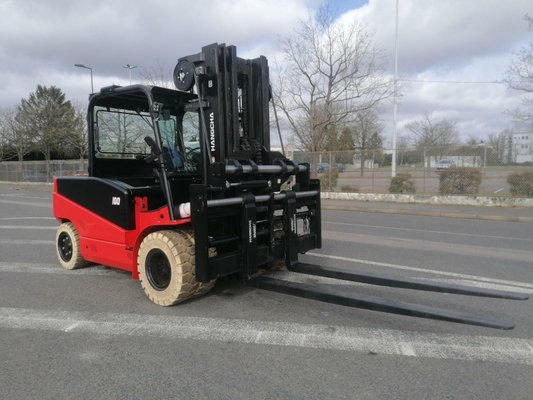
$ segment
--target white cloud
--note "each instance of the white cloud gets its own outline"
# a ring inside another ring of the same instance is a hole
[[[0,106],[14,105],[36,88],[37,84],[54,85],[63,89],[69,97],[79,102],[85,102],[90,86],[89,71],[74,68],[73,63],[83,63],[94,68],[94,88],[114,84],[128,84],[128,71],[121,67],[127,63],[140,65],[133,73],[134,80],[139,79],[139,69],[162,65],[171,67],[179,57],[198,52],[202,46],[216,41],[237,45],[240,56],[250,59],[264,53],[272,63],[281,61],[278,37],[288,35],[322,0],[206,0],[202,1],[166,0],[137,1],[119,0],[57,0],[46,2],[39,0],[0,0]],[[462,81],[489,81],[501,79],[515,51],[532,39],[533,32],[528,32],[523,16],[527,13],[533,14],[531,0],[516,0],[504,2],[496,0],[399,0],[399,59],[400,75],[403,79]],[[503,85],[405,82],[398,115],[401,135],[404,124],[420,116],[426,111],[457,121],[463,135],[481,137],[508,127],[508,117],[503,111],[518,106],[519,94],[508,90]],[[394,41],[394,0],[370,0],[365,6],[341,14],[341,22],[359,18],[375,35],[376,43],[385,49],[388,59],[388,71],[392,74]],[[383,117],[387,138],[392,127],[389,105]],[[345,10],[349,4],[361,3],[332,0],[331,4]]]
[[[471,60],[485,55],[509,51],[510,44],[526,40],[527,26],[523,20],[524,14],[533,12],[533,6],[530,0],[515,0],[508,2],[497,0],[470,1],[458,0],[399,0],[399,67],[405,74],[439,67],[452,69],[459,65],[469,64]],[[394,48],[395,12],[395,2],[386,0],[370,0],[368,5],[346,14],[345,18],[350,17],[359,18],[376,32],[376,40],[387,48],[391,59]]]
[[[509,118],[505,111],[518,105],[518,93],[510,91],[504,85],[489,83],[453,83],[458,82],[484,82],[501,81],[515,51],[533,38],[533,33],[527,31],[527,25],[523,18],[525,14],[533,12],[533,6],[530,0],[515,0],[509,3],[496,0],[470,1],[459,0],[399,0],[399,75],[401,79],[427,81],[450,81],[449,83],[423,82],[402,82],[402,97],[398,108],[399,134],[406,135],[405,124],[422,116],[424,112],[457,121],[462,137],[476,137],[480,139],[491,133],[497,133],[508,126]],[[391,75],[394,62],[395,1],[371,0],[362,8],[345,13],[343,19],[357,18],[364,22],[370,30],[375,32],[376,42],[387,51]],[[383,114],[386,138],[389,144],[392,128],[392,107]]]
[[[0,2],[0,38],[0,53],[2,60],[0,67],[0,105],[12,102],[11,93],[4,91],[7,73],[19,81],[27,81],[30,91],[34,89],[43,72],[48,72],[51,78],[55,70],[71,75],[74,63],[83,63],[94,68],[96,88],[113,82],[103,82],[108,77],[127,77],[127,73],[121,66],[127,63],[148,67],[158,64],[173,65],[179,57],[198,52],[202,46],[217,41],[237,45],[242,52],[254,48],[270,48],[277,42],[277,35],[287,35],[307,9],[304,0],[249,0],[205,1],[201,2],[158,0],[141,2],[96,0],[43,2],[34,0],[20,2],[6,1]],[[63,87],[64,83],[60,78],[55,86]],[[26,90],[16,98],[28,95]],[[79,70],[80,79],[84,79],[83,72]]]

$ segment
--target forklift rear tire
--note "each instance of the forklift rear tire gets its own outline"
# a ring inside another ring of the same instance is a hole
[[[79,235],[71,222],[61,223],[56,232],[56,250],[59,261],[62,267],[69,270],[77,269],[86,266],[87,262],[82,257],[80,249],[80,242]]]
[[[207,292],[212,288],[214,281],[203,285],[197,281],[195,275],[195,256],[194,235],[188,230],[181,230],[175,231],[163,230],[149,234],[145,237],[140,246],[138,256],[138,263],[139,279],[147,297],[156,304],[164,306],[170,306]]]

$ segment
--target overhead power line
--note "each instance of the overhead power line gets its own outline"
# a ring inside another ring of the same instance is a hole
[[[398,79],[399,81],[404,82],[426,83],[430,83],[463,84],[507,84],[505,83],[507,82],[494,80],[495,81],[470,81],[448,80],[435,80],[413,79]]]

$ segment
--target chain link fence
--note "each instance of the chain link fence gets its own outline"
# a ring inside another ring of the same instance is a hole
[[[480,145],[474,146],[399,148],[397,152],[396,178],[392,179],[392,151],[387,149],[338,151],[315,153],[294,151],[290,156],[297,163],[305,162],[311,164],[312,174],[322,180],[322,191],[377,193],[461,194],[495,196],[533,197],[533,144],[516,144],[518,145],[496,147]],[[0,162],[0,181],[31,182],[51,182],[54,176],[83,175],[87,174],[87,160],[52,160],[47,168],[46,161]]]
[[[397,149],[397,160],[396,177],[392,180],[392,150],[387,149],[338,151],[315,153],[294,151],[292,156],[295,162],[306,162],[311,164],[312,171],[322,182],[322,191],[381,193],[455,194],[493,196],[533,197],[533,144],[520,144],[512,146],[492,147],[487,145],[405,148]]]
[[[62,176],[87,175],[88,168],[88,164],[87,160],[51,160],[48,166],[45,161],[26,161],[22,162],[14,161],[7,161],[0,162],[0,181],[23,182],[52,182],[54,176]]]

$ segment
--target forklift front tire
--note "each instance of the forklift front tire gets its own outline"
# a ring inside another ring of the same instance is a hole
[[[156,304],[164,306],[170,306],[204,293],[213,286],[204,287],[195,279],[195,255],[194,236],[186,231],[173,231],[163,230],[149,234],[145,237],[140,246],[138,256],[138,263],[139,279],[147,297]]]
[[[80,242],[79,235],[71,222],[61,223],[56,232],[56,250],[59,261],[62,267],[69,270],[77,269],[86,266],[87,262],[82,257],[80,249]]]

